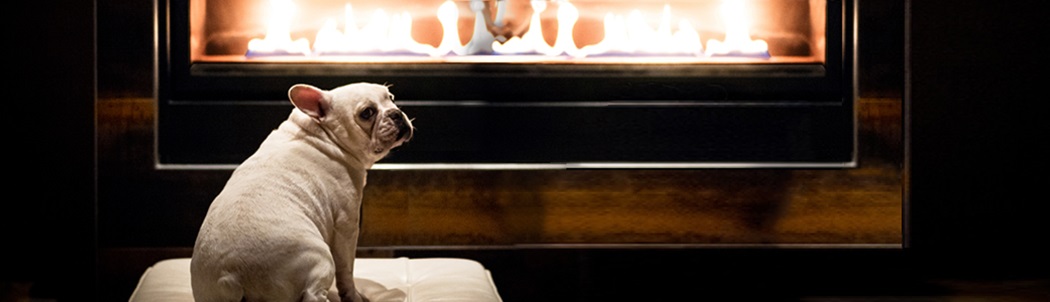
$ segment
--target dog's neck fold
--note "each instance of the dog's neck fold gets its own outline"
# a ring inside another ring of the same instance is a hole
[[[301,131],[306,133],[312,138],[311,143],[315,144],[318,150],[324,153],[331,158],[343,161],[347,168],[353,170],[358,170],[362,173],[373,166],[376,161],[368,156],[368,152],[363,152],[350,146],[344,146],[341,141],[335,138],[329,129],[326,129],[322,122],[304,113],[298,109],[294,109],[287,120],[298,129],[287,129],[294,132]],[[282,123],[281,127],[285,127],[286,123]]]

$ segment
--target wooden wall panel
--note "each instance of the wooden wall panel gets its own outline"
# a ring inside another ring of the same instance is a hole
[[[372,171],[366,191],[363,245],[432,245],[606,243],[664,243],[687,244],[728,243],[901,243],[901,198],[899,170],[885,165],[862,169],[795,171],[786,170],[552,171]]]

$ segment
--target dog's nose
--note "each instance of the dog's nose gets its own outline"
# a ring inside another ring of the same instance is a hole
[[[411,138],[413,134],[412,127],[408,121],[406,116],[401,110],[397,109],[392,109],[387,115],[388,119],[393,122],[397,126],[398,130],[398,139],[405,139],[406,141]]]
[[[387,115],[389,119],[400,124],[400,123],[404,121],[404,114],[402,111],[395,109],[389,111]]]

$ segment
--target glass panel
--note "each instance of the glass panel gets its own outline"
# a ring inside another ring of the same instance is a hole
[[[641,1],[615,0],[542,1],[516,0],[483,1],[453,0],[239,0],[216,1],[193,0],[191,4],[191,53],[193,62],[287,62],[310,63],[348,62],[411,63],[618,64],[677,63],[691,64],[744,63],[770,64],[787,63],[823,63],[826,2],[814,0],[645,0]]]

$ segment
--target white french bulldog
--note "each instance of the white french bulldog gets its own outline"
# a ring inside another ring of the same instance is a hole
[[[295,107],[288,118],[262,142],[258,150],[235,170],[224,188],[211,204],[196,240],[191,262],[192,293],[196,301],[365,301],[354,285],[353,268],[359,232],[360,207],[367,171],[374,163],[411,138],[414,130],[410,120],[393,102],[393,96],[386,86],[369,83],[355,83],[328,91],[304,84],[295,85],[289,89],[289,98]]]

